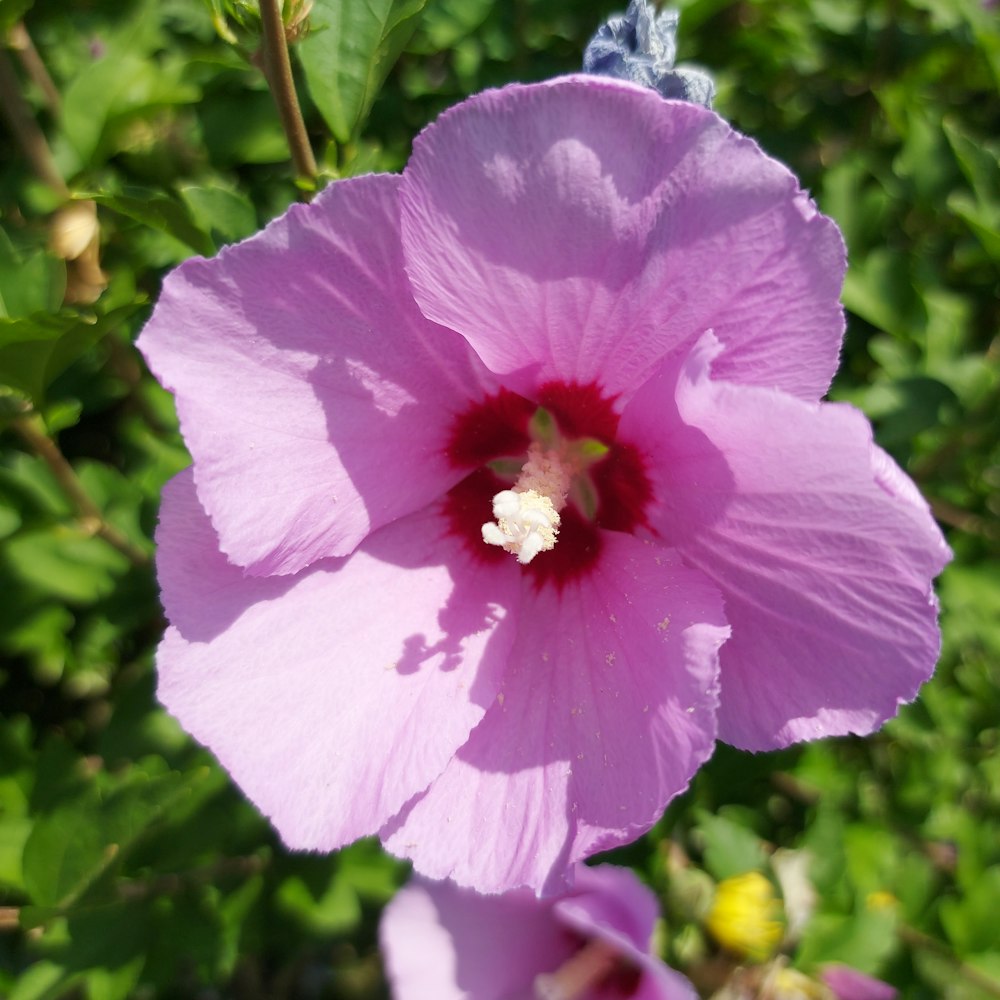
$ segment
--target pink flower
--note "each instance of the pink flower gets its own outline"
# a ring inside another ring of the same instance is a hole
[[[372,175],[338,183],[213,260],[189,260],[171,275],[140,343],[152,369],[173,392],[194,465],[166,489],[159,528],[159,576],[170,625],[158,654],[159,698],[211,750],[292,847],[327,850],[372,832],[426,875],[486,890],[559,890],[572,863],[644,833],[721,739],[756,751],[829,734],[873,731],[930,676],[939,648],[932,580],[949,553],[916,488],[873,442],[866,419],[848,406],[818,403],[835,371],[842,333],[843,242],[786,171],[713,113],[615,80],[575,77],[483,93],[450,110],[419,137],[404,175]]]
[[[523,888],[500,896],[482,896],[448,883],[415,879],[398,893],[383,914],[380,935],[387,974],[396,1000],[561,1000],[697,1000],[692,984],[651,955],[651,940],[658,909],[655,897],[629,870],[606,865],[593,868],[577,867],[574,889],[561,896],[540,900]]]
[[[820,975],[821,980],[835,995],[838,1000],[894,1000],[898,995],[897,990],[889,984],[860,972],[848,966],[839,964],[831,964],[824,967]]]

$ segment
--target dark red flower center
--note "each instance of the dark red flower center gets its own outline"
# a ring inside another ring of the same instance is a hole
[[[642,453],[634,444],[617,440],[619,418],[613,407],[614,399],[603,394],[597,385],[554,382],[541,386],[537,403],[504,389],[469,408],[455,420],[447,452],[452,464],[470,473],[447,495],[446,510],[452,532],[462,538],[475,557],[488,561],[511,559],[509,552],[483,542],[482,525],[491,518],[493,498],[499,491],[511,489],[513,483],[500,472],[512,462],[524,462],[536,437],[534,429],[540,409],[552,418],[562,441],[569,443],[569,447],[599,444],[599,456],[586,463],[582,493],[593,499],[593,509],[584,511],[572,492],[562,512],[557,544],[521,568],[540,584],[551,582],[559,586],[591,567],[601,551],[601,529],[630,532],[647,525],[646,511],[653,492]]]
[[[575,952],[554,972],[541,975],[535,979],[534,988],[537,993],[555,997],[580,997],[598,995],[607,1000],[627,1000],[637,993],[642,983],[642,970],[610,942],[598,937],[588,937],[567,929],[563,935]]]

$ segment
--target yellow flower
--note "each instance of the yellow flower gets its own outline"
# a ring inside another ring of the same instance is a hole
[[[866,908],[873,911],[886,910],[892,910],[897,906],[898,902],[895,896],[887,891],[881,890],[870,892],[866,898]]]
[[[719,882],[706,923],[709,931],[719,944],[738,956],[759,962],[765,960],[774,953],[782,937],[782,908],[770,881],[759,872],[751,872]]]

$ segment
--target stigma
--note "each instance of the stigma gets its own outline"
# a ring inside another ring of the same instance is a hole
[[[529,446],[528,457],[513,488],[500,491],[493,498],[492,507],[495,520],[482,525],[482,536],[485,543],[498,546],[515,555],[522,565],[528,564],[539,554],[555,547],[561,520],[559,512],[566,504],[576,465],[554,450],[545,451],[537,442]]]

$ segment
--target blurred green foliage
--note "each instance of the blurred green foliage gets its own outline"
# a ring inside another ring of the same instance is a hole
[[[369,842],[328,857],[290,855],[213,761],[155,704],[151,656],[163,625],[149,558],[160,487],[187,462],[169,398],[149,377],[131,346],[167,267],[248,235],[298,197],[283,133],[261,70],[255,5],[237,0],[1,0],[0,30],[10,31],[4,92],[18,91],[46,137],[52,165],[79,203],[96,203],[98,224],[83,255],[66,252],[61,192],[9,128],[0,138],[0,432],[0,993],[14,1000],[200,997],[374,997],[384,995],[374,936],[379,910],[406,873]],[[701,926],[712,881],[757,868],[775,877],[780,856],[804,850],[817,909],[784,950],[804,972],[836,959],[894,982],[905,997],[973,1000],[1000,994],[1000,528],[1000,11],[977,0],[688,0],[682,3],[680,58],[707,66],[719,81],[717,110],[794,169],[843,229],[850,249],[848,340],[833,397],[857,403],[874,419],[878,438],[915,477],[949,532],[957,557],[940,582],[945,642],[940,670],[918,700],[873,739],[832,741],[762,756],[721,748],[652,834],[614,857],[637,868],[663,894],[666,956],[710,991],[729,968]],[[574,71],[588,36],[620,4],[575,0],[316,0],[305,32],[305,4],[285,5],[302,101],[325,179],[403,166],[413,135],[445,107],[480,88]],[[26,59],[21,17],[55,88]]]

